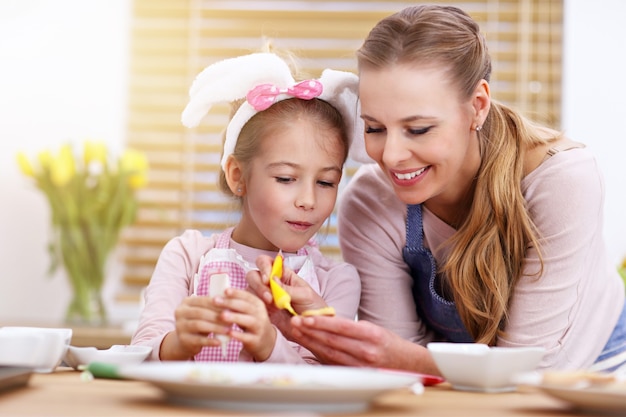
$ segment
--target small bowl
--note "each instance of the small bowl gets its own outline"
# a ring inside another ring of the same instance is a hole
[[[93,362],[100,362],[115,365],[130,364],[134,364],[142,362],[147,358],[152,351],[152,348],[147,346],[127,345],[114,345],[107,349],[100,350],[94,347],[83,347],[69,346],[64,359],[65,364],[76,369],[83,365],[87,365]]]
[[[67,328],[18,327],[14,326],[0,327],[0,335],[3,341],[8,341],[7,346],[7,351],[3,351],[6,356],[0,355],[4,365],[18,365],[32,367],[34,371],[40,373],[49,373],[54,371],[56,367],[60,364],[70,344],[73,329]]]
[[[39,365],[39,360],[44,344],[44,336],[37,334],[30,334],[17,336],[9,333],[0,331],[0,366],[7,366],[34,368]]]
[[[490,347],[484,344],[468,343],[431,342],[427,347],[440,371],[453,388],[458,390],[488,392],[504,392],[516,390],[517,385],[514,379],[515,375],[536,369],[544,355],[546,349],[539,347]]]

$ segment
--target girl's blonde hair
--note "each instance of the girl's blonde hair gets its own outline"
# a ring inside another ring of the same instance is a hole
[[[527,210],[521,187],[527,150],[548,142],[541,138],[537,126],[505,105],[492,100],[490,111],[478,135],[482,161],[475,180],[475,189],[469,213],[452,239],[447,243],[451,245],[449,255],[439,270],[447,288],[452,294],[461,318],[476,342],[494,344],[505,326],[509,304],[515,285],[522,275],[525,255],[530,248],[539,249],[539,237]],[[359,69],[380,69],[397,64],[438,64],[459,90],[461,100],[469,100],[481,79],[489,81],[491,73],[491,62],[486,43],[476,22],[468,15],[457,7],[436,5],[417,5],[403,10],[382,20],[374,27],[357,53]],[[540,276],[543,270],[543,261],[535,275]]]
[[[297,120],[302,119],[311,120],[316,127],[329,133],[336,133],[339,142],[342,164],[347,159],[349,147],[349,138],[343,118],[340,112],[328,102],[316,98],[309,100],[292,98],[276,102],[267,109],[256,114],[244,125],[237,140],[236,146],[232,155],[242,166],[245,174],[251,160],[258,155],[263,140],[271,140],[272,136],[287,128]],[[220,190],[231,197],[235,197],[226,181],[225,173],[221,169],[219,180]],[[237,106],[241,101],[234,103],[235,111]]]

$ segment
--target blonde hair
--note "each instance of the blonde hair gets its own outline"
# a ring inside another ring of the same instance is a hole
[[[457,232],[447,244],[451,245],[449,255],[439,270],[447,288],[452,294],[463,323],[476,342],[494,344],[503,330],[513,289],[523,273],[523,263],[527,250],[532,247],[539,251],[538,234],[527,210],[521,187],[527,150],[548,142],[541,138],[537,126],[505,105],[492,100],[491,109],[478,135],[481,154],[481,163],[476,177],[473,198],[468,215]],[[463,11],[453,6],[429,5],[417,5],[403,10],[382,20],[374,27],[357,53],[359,69],[380,69],[396,64],[436,63],[458,87],[462,101],[469,98],[481,80],[489,81],[491,73],[491,61],[484,38],[477,23]],[[540,276],[543,270],[542,260],[535,276]]]
[[[276,102],[267,109],[256,114],[245,124],[241,131],[232,155],[243,167],[245,176],[247,166],[259,153],[262,141],[269,139],[278,132],[287,128],[293,124],[295,120],[302,119],[310,120],[321,130],[336,133],[340,147],[342,164],[347,158],[349,147],[349,139],[347,130],[341,114],[336,108],[326,101],[316,98],[309,100],[305,100],[297,98],[291,98]],[[227,183],[224,171],[220,170],[219,187],[222,192],[231,197],[235,197]],[[238,103],[234,103],[235,108]]]

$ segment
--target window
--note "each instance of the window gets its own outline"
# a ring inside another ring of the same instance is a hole
[[[354,53],[374,24],[382,18],[415,2],[349,0],[345,1],[167,0],[135,0],[133,13],[127,145],[147,152],[151,166],[149,186],[140,194],[141,206],[136,224],[127,230],[122,240],[124,275],[119,300],[136,302],[138,293],[148,282],[160,251],[168,240],[190,227],[208,234],[220,231],[237,221],[238,213],[216,187],[221,147],[221,132],[227,123],[228,106],[215,106],[197,129],[189,130],[180,124],[180,115],[187,102],[188,89],[196,74],[208,65],[222,59],[258,51],[268,38],[275,47],[295,53],[303,70],[315,78],[327,67],[356,72]],[[528,116],[558,128],[560,124],[562,1],[518,0],[500,1],[496,0],[470,1],[445,2],[460,6],[478,21],[487,38],[493,61],[492,93],[495,98],[525,112]],[[327,232],[320,235],[320,245],[326,254],[340,256],[335,233],[335,219],[331,218]],[[346,181],[357,167],[351,162],[347,168]]]

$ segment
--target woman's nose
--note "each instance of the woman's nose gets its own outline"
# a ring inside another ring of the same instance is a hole
[[[400,134],[390,132],[387,136],[383,150],[382,159],[385,165],[392,166],[396,165],[410,158],[411,153],[407,146],[407,140]]]

